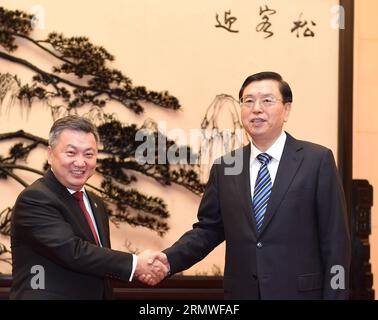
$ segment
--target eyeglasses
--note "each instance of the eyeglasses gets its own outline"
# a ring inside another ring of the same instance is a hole
[[[259,100],[259,105],[263,107],[269,107],[273,106],[279,101],[284,101],[281,99],[279,99],[274,96],[263,96],[258,99],[257,99],[253,96],[248,95],[243,97],[240,100],[240,105],[243,106],[250,108],[253,108],[256,104],[257,100]]]

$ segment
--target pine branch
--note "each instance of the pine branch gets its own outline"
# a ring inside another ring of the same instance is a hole
[[[106,201],[116,205],[116,212],[110,211],[113,220],[121,222],[127,222],[132,225],[144,226],[159,233],[160,236],[164,235],[169,228],[166,222],[161,221],[169,217],[165,202],[161,199],[156,197],[147,196],[134,189],[125,190],[117,186],[113,183],[111,178],[105,177],[101,185],[104,191]]]
[[[42,45],[40,44],[43,43],[48,43],[49,45],[49,42],[45,40],[35,40],[32,38],[26,35],[18,33],[13,33],[14,36],[22,38],[32,43],[47,53],[60,60],[63,62],[70,64],[74,64],[72,62],[59,55],[56,54],[56,53]]]
[[[48,140],[34,135],[26,132],[23,130],[18,130],[18,131],[6,133],[1,133],[0,136],[0,141],[4,140],[8,140],[17,138],[21,138],[30,140],[46,146],[48,145]]]
[[[17,57],[11,55],[4,52],[0,51],[0,58],[19,64],[26,67],[31,70],[39,74],[42,78],[42,80],[49,84],[56,84],[60,82],[61,82],[72,87],[85,91],[94,91],[98,93],[104,93],[111,94],[110,92],[102,91],[98,91],[94,88],[89,87],[74,83],[68,80],[47,72],[39,68],[28,61],[24,59]]]
[[[4,163],[0,162],[0,167],[2,167],[8,169],[17,169],[27,171],[38,174],[39,175],[43,176],[44,174],[44,172],[40,170],[35,169],[31,167],[21,165],[17,164],[12,164]]]
[[[29,186],[28,185],[25,181],[15,174],[8,170],[0,163],[0,171],[4,172],[4,174],[1,174],[0,172],[0,177],[1,179],[4,175],[5,173],[5,177],[11,176],[9,177],[11,177],[25,187]]]
[[[162,185],[169,186],[173,183],[180,185],[197,195],[201,195],[204,190],[204,185],[199,180],[198,174],[193,170],[188,170],[180,167],[176,170],[170,170],[169,165],[147,164],[140,164],[134,160],[125,161],[123,160],[118,160],[114,158],[108,158],[104,159],[98,159],[98,166],[97,171],[103,175],[111,177],[120,183],[129,184],[136,181],[136,177],[126,175],[122,170],[131,170],[142,174],[153,179]]]
[[[132,87],[132,81],[118,70],[107,68],[106,62],[113,61],[114,57],[102,47],[93,45],[87,37],[75,37],[67,38],[60,34],[54,32],[49,34],[46,40],[36,40],[31,37],[33,16],[24,12],[8,10],[0,7],[0,45],[4,47],[7,52],[15,51],[18,47],[15,42],[16,38],[22,38],[62,63],[58,66],[53,66],[52,74],[42,70],[28,61],[4,52],[0,51],[0,58],[19,64],[36,73],[32,85],[26,85],[21,88],[19,98],[27,100],[30,105],[33,98],[44,100],[51,98],[61,98],[68,103],[68,108],[74,108],[89,104],[99,107],[104,107],[108,99],[96,98],[105,95],[110,100],[116,101],[138,114],[145,111],[139,102],[149,102],[164,108],[176,110],[181,107],[177,99],[166,92],[160,92],[149,91],[143,86]],[[85,85],[67,79],[57,74],[68,74],[72,79],[72,73],[77,79],[88,78]],[[71,94],[67,89],[57,84],[63,84],[73,89],[74,98],[70,100]],[[55,89],[55,93],[48,92],[45,88],[50,85]],[[42,44],[50,44],[51,49]],[[43,85],[38,87],[37,83]]]
[[[0,257],[0,261],[4,262],[10,265],[12,265],[12,259],[10,258],[1,258],[2,255],[5,254],[11,254],[11,252],[4,244],[0,243]]]
[[[5,158],[0,156],[0,160],[3,164],[7,163],[11,163],[15,164],[17,160],[26,159],[31,151],[41,144],[47,147],[48,143],[47,140],[31,134],[27,133],[22,130],[17,130],[19,131],[1,134],[0,135],[0,141],[5,140],[9,140],[17,138],[17,139],[21,138],[30,140],[33,142],[25,147],[23,143],[17,143],[11,148],[9,152],[10,156]]]
[[[9,236],[10,234],[10,228],[12,209],[9,207],[0,212],[0,233],[6,236]]]
[[[54,97],[60,97],[67,99],[69,96],[67,89],[57,86],[58,83],[63,83],[75,89],[73,92],[77,97],[68,103],[70,108],[81,106],[87,103],[91,103],[100,107],[104,107],[106,103],[105,100],[96,100],[95,98],[102,95],[106,95],[111,100],[118,102],[138,114],[142,113],[144,109],[137,101],[144,101],[153,103],[165,108],[177,110],[181,107],[177,99],[171,96],[166,92],[160,93],[147,91],[144,87],[124,88],[107,88],[103,86],[97,81],[93,80],[93,86],[85,86],[71,81],[51,73],[46,72],[24,59],[10,55],[4,52],[0,51],[0,58],[19,64],[37,73],[39,76],[34,77],[35,81],[43,83],[45,85],[52,85],[56,92]],[[36,97],[42,100],[48,97],[46,90],[41,87],[31,86],[25,85],[20,92],[19,99],[24,95],[30,102],[32,97]]]

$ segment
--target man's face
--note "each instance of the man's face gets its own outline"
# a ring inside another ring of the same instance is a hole
[[[244,128],[252,138],[254,142],[263,144],[269,147],[278,138],[282,131],[283,125],[288,119],[291,107],[291,103],[283,103],[281,94],[279,90],[279,82],[274,80],[263,80],[250,83],[244,90],[243,95],[243,99],[248,98],[247,101],[251,99],[256,102],[253,107],[242,104],[241,107],[241,117]]]
[[[81,189],[89,178],[93,175],[96,167],[97,151],[97,144],[93,134],[80,131],[66,129],[61,132],[56,145],[52,149],[49,145],[48,150],[48,162],[51,166],[53,172],[57,179],[66,187],[77,191]]]

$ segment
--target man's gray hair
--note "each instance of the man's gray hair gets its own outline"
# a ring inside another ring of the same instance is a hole
[[[92,133],[94,136],[97,144],[99,141],[99,135],[96,126],[89,120],[83,117],[74,115],[69,115],[71,116],[66,116],[55,121],[53,125],[50,130],[49,137],[49,144],[51,147],[55,147],[59,138],[59,137],[63,130],[68,129],[68,130],[81,131],[87,133]]]

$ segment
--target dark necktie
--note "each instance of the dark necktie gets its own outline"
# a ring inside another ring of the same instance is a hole
[[[260,232],[261,228],[263,224],[264,215],[268,204],[269,197],[271,193],[272,185],[271,178],[267,166],[270,161],[272,157],[266,153],[262,153],[257,156],[258,160],[261,164],[257,177],[254,189],[253,202],[253,211],[256,222],[258,232]]]
[[[84,214],[88,224],[90,228],[97,245],[99,245],[99,241],[94,225],[89,213],[86,208],[85,205],[83,198],[83,193],[82,191],[78,191],[74,193],[73,194],[74,198],[77,200]]]

